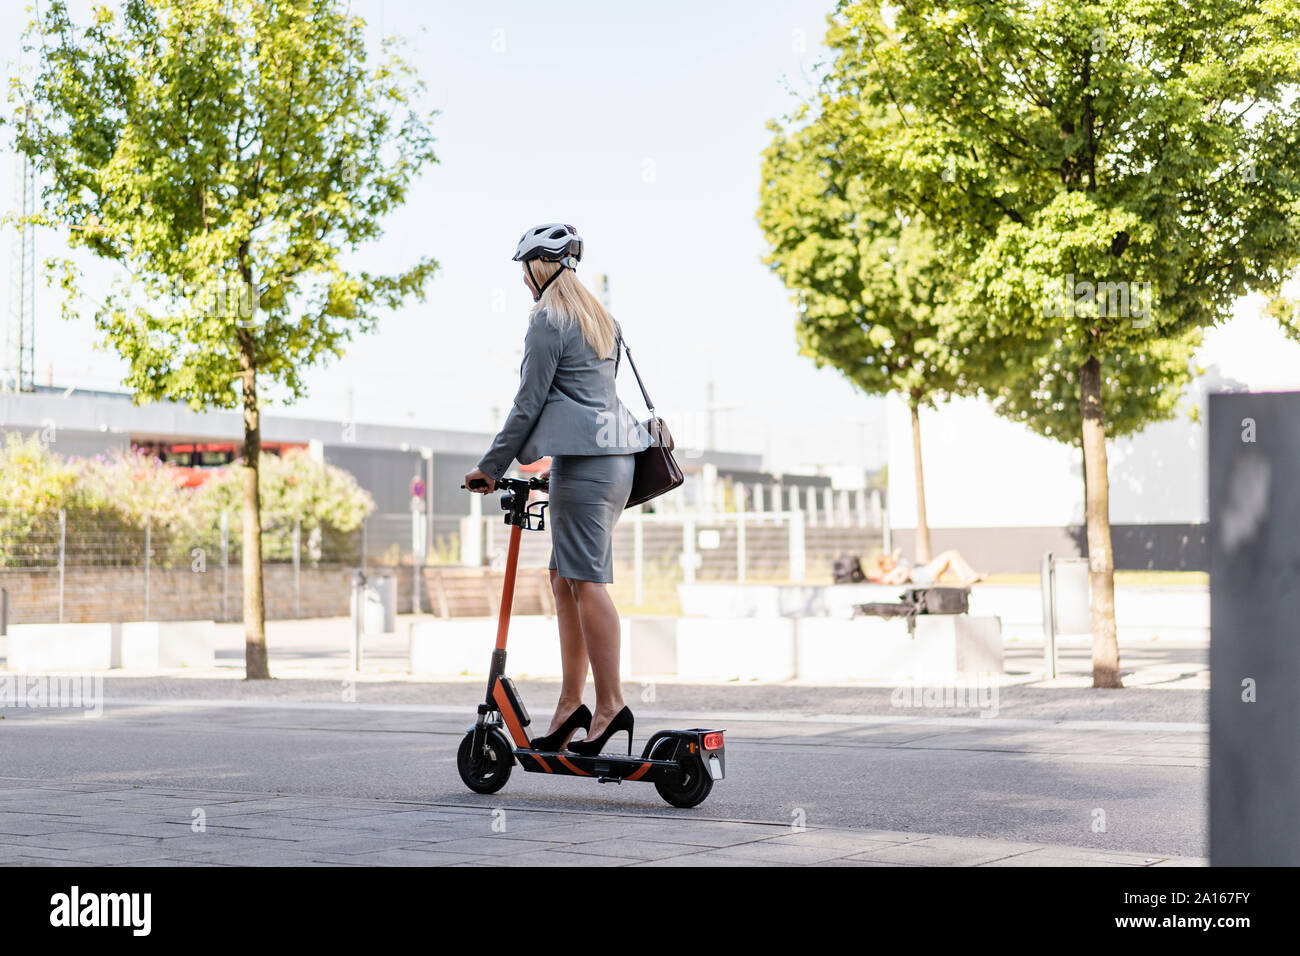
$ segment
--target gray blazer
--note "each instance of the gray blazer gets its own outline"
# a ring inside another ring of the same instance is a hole
[[[616,344],[613,355],[601,359],[584,340],[576,320],[563,331],[557,329],[544,308],[531,318],[525,339],[520,385],[506,422],[477,466],[495,481],[501,478],[515,459],[526,465],[548,455],[630,454],[650,446],[651,434],[620,401],[614,386],[621,350]]]

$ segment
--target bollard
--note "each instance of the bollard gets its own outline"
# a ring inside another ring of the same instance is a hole
[[[355,674],[360,672],[362,659],[361,640],[365,607],[365,598],[366,576],[362,567],[353,570],[352,579],[352,611],[354,630],[352,646],[350,655],[351,669]]]

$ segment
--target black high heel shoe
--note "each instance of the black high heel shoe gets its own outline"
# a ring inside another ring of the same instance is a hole
[[[631,751],[634,722],[634,716],[628,707],[624,706],[614,717],[600,736],[594,739],[585,739],[581,741],[568,743],[567,749],[582,756],[592,756],[600,754],[605,744],[614,733],[625,730],[628,734],[628,755]]]
[[[555,752],[565,747],[573,733],[578,729],[589,730],[593,716],[584,703],[577,708],[554,733],[540,737],[532,738],[530,742],[530,748],[535,751]]]

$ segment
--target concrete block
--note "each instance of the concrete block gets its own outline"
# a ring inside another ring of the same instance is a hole
[[[949,680],[964,675],[1003,672],[1003,661],[1000,623],[996,617],[980,618],[963,615],[919,615],[916,620],[915,636],[910,635],[905,620],[862,617],[851,620],[829,617],[799,619],[796,626],[797,677],[809,680]]]
[[[121,667],[127,668],[155,670],[194,667],[212,668],[215,664],[215,622],[205,621],[129,622],[121,624]]]
[[[624,618],[630,631],[629,655],[625,665],[630,676],[651,675],[675,675],[678,669],[677,654],[677,632],[678,618],[670,616],[636,616]]]
[[[121,666],[121,624],[113,623],[11,624],[9,628],[8,667],[26,672],[105,670]]]
[[[413,674],[436,676],[487,675],[495,642],[497,619],[480,617],[443,619],[432,618],[410,622],[408,636],[409,671]],[[620,677],[630,680],[640,675],[657,676],[676,674],[677,669],[677,619],[672,617],[626,616],[620,618]],[[511,619],[507,642],[507,674],[513,677],[560,678],[562,671],[557,618],[537,615],[516,615]]]
[[[434,676],[487,675],[497,631],[497,618],[480,617],[418,620],[411,623],[409,631],[409,669],[412,674]],[[510,623],[507,646],[507,673],[511,676],[556,677],[561,674],[558,631],[555,620],[539,616],[515,616]]]
[[[679,677],[695,680],[752,680],[775,681],[787,680],[795,677],[795,619],[786,617],[764,618],[684,618],[678,620],[677,637],[677,673]]]

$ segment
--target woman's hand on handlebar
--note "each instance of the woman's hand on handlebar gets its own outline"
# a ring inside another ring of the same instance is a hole
[[[466,475],[464,481],[464,487],[472,492],[486,494],[495,490],[495,481],[480,469],[476,468]]]

